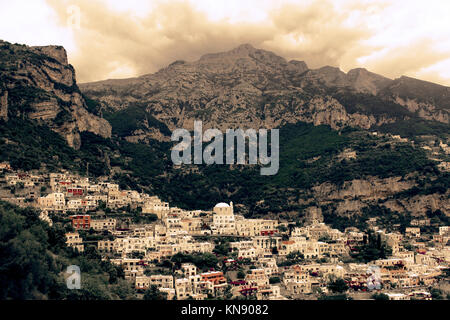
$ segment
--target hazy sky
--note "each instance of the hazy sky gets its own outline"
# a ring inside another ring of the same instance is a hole
[[[0,38],[7,41],[35,45],[59,44],[66,47],[70,62],[76,67],[78,82],[128,77],[154,72],[177,59],[194,60],[207,53],[229,50],[243,43],[250,43],[255,47],[269,50],[288,59],[304,60],[312,68],[328,65],[337,66],[346,71],[356,67],[363,67],[392,78],[407,75],[443,84],[450,85],[450,0],[388,0],[384,1],[364,0],[325,0],[321,1],[291,0],[189,0],[182,1],[153,0],[0,0]]]

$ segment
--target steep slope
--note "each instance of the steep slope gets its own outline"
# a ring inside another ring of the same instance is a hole
[[[428,120],[434,120],[448,124],[450,121],[449,113],[450,107],[450,88],[432,83],[404,76],[395,80],[387,87],[383,90],[382,95],[392,98],[397,103],[405,107],[410,111],[417,114],[422,118]]]
[[[375,135],[364,129],[374,128],[378,131],[408,130],[415,137],[414,126],[421,123],[421,134],[428,134],[429,128],[448,136],[448,123],[421,118],[419,113],[395,101],[405,89],[394,91],[396,82],[359,68],[345,73],[336,68],[327,67],[310,71],[304,62],[286,60],[271,53],[245,45],[225,53],[205,55],[198,61],[190,63],[178,61],[154,74],[132,79],[106,81],[82,85],[85,95],[80,94],[75,83],[73,69],[67,66],[64,49],[52,47],[35,48],[8,45],[1,53],[9,59],[2,60],[2,85],[4,113],[0,128],[0,161],[10,161],[13,168],[57,171],[62,168],[97,176],[107,175],[117,181],[122,187],[156,194],[173,205],[189,209],[209,209],[214,202],[233,201],[237,212],[251,216],[289,216],[299,220],[320,217],[344,227],[377,215],[384,219],[405,225],[411,217],[428,215],[441,216],[449,213],[449,173],[436,168],[436,157],[449,161],[448,155],[442,155],[438,139],[427,145],[431,152],[425,151],[420,145],[386,135]],[[190,128],[194,119],[203,119],[207,127],[280,127],[280,170],[276,176],[261,176],[259,166],[188,165],[175,167],[170,159],[170,131],[179,126]],[[84,122],[76,117],[75,109],[83,109],[88,120]],[[110,125],[100,118],[101,114],[112,124],[112,134],[109,139]],[[17,70],[14,61],[27,61]],[[448,110],[440,101],[435,110]],[[41,106],[44,102],[50,105],[48,110]],[[51,70],[49,62],[58,67]],[[72,131],[61,130],[72,126]],[[82,123],[95,123],[89,127]],[[50,78],[49,72],[57,73]]]
[[[80,132],[88,131],[106,138],[111,136],[111,127],[107,121],[88,112],[86,103],[76,83],[74,68],[68,64],[65,48],[59,46],[31,47],[20,45],[14,45],[0,40],[0,119],[7,121],[12,118],[17,118],[33,120],[50,127],[61,135],[67,140],[68,144],[76,149],[80,147]]]

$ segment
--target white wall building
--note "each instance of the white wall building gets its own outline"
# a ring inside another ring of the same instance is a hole
[[[233,203],[230,201],[230,205],[223,203],[219,203],[214,207],[213,212],[213,222],[211,227],[213,234],[226,235],[234,235],[236,232],[236,225],[235,218],[233,210]]]

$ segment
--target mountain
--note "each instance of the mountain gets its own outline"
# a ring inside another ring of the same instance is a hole
[[[431,156],[422,149],[419,136],[431,135],[430,143],[438,143],[439,139],[447,142],[450,133],[448,95],[450,88],[406,77],[393,80],[360,68],[351,70],[347,73],[330,66],[310,70],[305,62],[285,59],[273,53],[245,44],[230,51],[205,55],[195,62],[176,61],[155,73],[131,79],[110,80],[81,84],[80,88],[86,96],[98,102],[97,108],[111,122],[114,138],[152,146],[169,141],[170,133],[175,128],[192,129],[194,120],[203,120],[203,128],[280,128],[280,171],[274,177],[260,177],[256,168],[245,166],[193,166],[173,167],[169,161],[165,164],[164,174],[159,178],[149,177],[142,169],[136,177],[139,186],[148,183],[164,197],[176,205],[189,208],[199,207],[207,208],[210,203],[225,199],[233,200],[238,211],[247,215],[286,215],[304,219],[316,215],[335,225],[353,225],[370,217],[378,217],[390,224],[399,223],[404,226],[411,217],[431,215],[438,211],[449,212],[448,191],[450,187],[448,173],[439,171],[436,166],[436,158],[447,161],[449,157],[440,151],[439,155]],[[386,136],[368,134],[368,130],[400,135],[418,143],[397,141]]]
[[[86,131],[91,132],[106,138],[111,137],[111,126],[107,121],[89,112],[87,104],[76,83],[74,68],[68,64],[67,55],[65,49],[59,46],[30,47],[23,45],[12,44],[0,40],[0,118],[6,121],[16,118],[34,120],[49,127],[63,136],[71,147],[80,148],[80,133]]]
[[[189,209],[210,209],[214,203],[233,201],[236,212],[249,216],[289,217],[300,222],[318,218],[341,229],[356,225],[364,227],[369,218],[377,218],[387,226],[408,226],[411,219],[427,217],[444,222],[450,211],[450,175],[446,167],[450,161],[448,150],[449,133],[447,87],[404,77],[392,80],[363,69],[355,69],[345,73],[337,68],[327,67],[312,70],[302,61],[288,61],[270,52],[243,45],[228,52],[205,55],[195,62],[177,61],[155,73],[131,79],[113,80],[77,85],[73,68],[67,64],[66,52],[60,47],[30,47],[2,42],[0,48],[0,98],[2,110],[0,121],[0,161],[9,161],[15,169],[50,171],[65,169],[97,177],[106,176],[117,181],[122,189],[132,189],[158,195],[173,206]],[[170,140],[172,130],[181,127],[192,129],[193,120],[203,120],[205,128],[280,128],[280,169],[275,176],[261,176],[259,165],[173,165],[170,155],[173,144]]]
[[[192,129],[194,119],[203,120],[205,128],[216,127],[220,129],[241,127],[248,128],[271,128],[300,121],[320,125],[329,125],[334,129],[341,129],[348,126],[372,129],[393,123],[413,120],[438,122],[448,126],[450,109],[448,98],[450,88],[405,77],[392,80],[360,68],[345,73],[337,68],[327,66],[319,69],[309,69],[303,61],[288,61],[271,52],[255,48],[247,43],[227,52],[204,55],[196,62],[177,61],[155,73],[131,79],[111,80],[83,84],[79,86],[85,95],[100,102],[106,114],[119,111],[130,119],[135,118],[136,126],[115,132],[133,141],[145,141],[149,138],[161,139],[168,134],[141,120],[142,115],[134,112],[138,109],[152,116],[152,123],[160,122],[171,130],[182,127]],[[114,133],[114,118],[112,122]]]

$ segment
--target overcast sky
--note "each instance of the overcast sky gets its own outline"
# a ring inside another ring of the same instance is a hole
[[[371,71],[393,78],[406,75],[450,86],[450,0],[391,0],[385,1],[363,0],[325,0],[321,1],[293,0],[187,0],[183,1],[149,0],[0,0],[0,39],[15,43],[34,45],[60,44],[68,50],[70,63],[76,67],[78,82],[83,82],[114,78],[130,77],[154,72],[176,60],[195,60],[205,53],[229,50],[243,43],[250,43],[255,47],[269,50],[288,59],[303,60],[312,68],[330,65],[339,67],[346,72],[354,67],[365,67]]]

